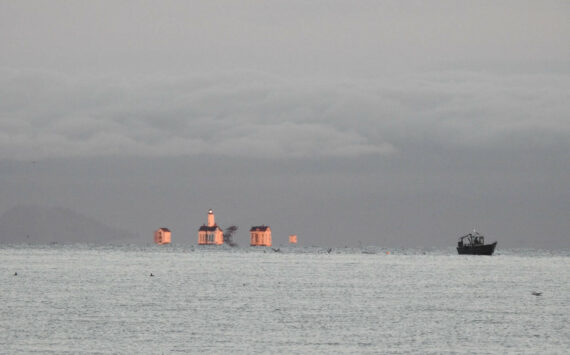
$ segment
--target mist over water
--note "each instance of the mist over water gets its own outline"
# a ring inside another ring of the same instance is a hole
[[[199,353],[529,353],[565,353],[570,346],[570,251],[500,250],[493,257],[456,255],[453,249],[424,250],[367,248],[347,249],[282,248],[278,254],[269,248],[164,246],[160,247],[17,246],[1,245],[0,250],[0,353]],[[541,296],[532,295],[533,290],[542,292]]]

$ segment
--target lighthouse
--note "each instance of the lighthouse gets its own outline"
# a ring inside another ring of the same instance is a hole
[[[212,209],[209,209],[208,213],[207,222],[207,226],[210,227],[216,226],[215,225],[215,217]]]
[[[223,244],[223,232],[221,228],[215,223],[215,217],[212,209],[209,209],[207,217],[207,225],[203,225],[199,228],[198,235],[198,245],[219,245]]]

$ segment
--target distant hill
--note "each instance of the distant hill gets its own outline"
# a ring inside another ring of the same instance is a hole
[[[79,214],[67,208],[31,206],[19,206],[6,211],[0,218],[0,243],[33,243],[37,244],[60,243],[92,243],[99,244],[129,242],[135,239],[133,234],[126,231],[108,226],[91,218]]]

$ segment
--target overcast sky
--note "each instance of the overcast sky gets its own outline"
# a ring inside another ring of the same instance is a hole
[[[205,222],[207,209],[213,208],[222,227],[237,223],[240,228],[238,243],[247,245],[247,230],[254,224],[270,224],[277,243],[285,243],[288,234],[297,233],[303,245],[452,246],[458,236],[475,228],[506,247],[570,247],[570,7],[568,1],[325,1],[108,1],[86,2],[0,1],[0,213],[22,203],[68,207],[113,226],[133,231],[143,240],[151,240],[154,228],[170,226],[174,240],[197,241],[196,229]]]

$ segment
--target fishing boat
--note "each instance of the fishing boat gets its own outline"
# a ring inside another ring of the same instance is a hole
[[[465,255],[493,255],[497,242],[490,244],[485,244],[485,237],[474,230],[473,232],[459,238],[458,244],[457,248],[458,254]]]

